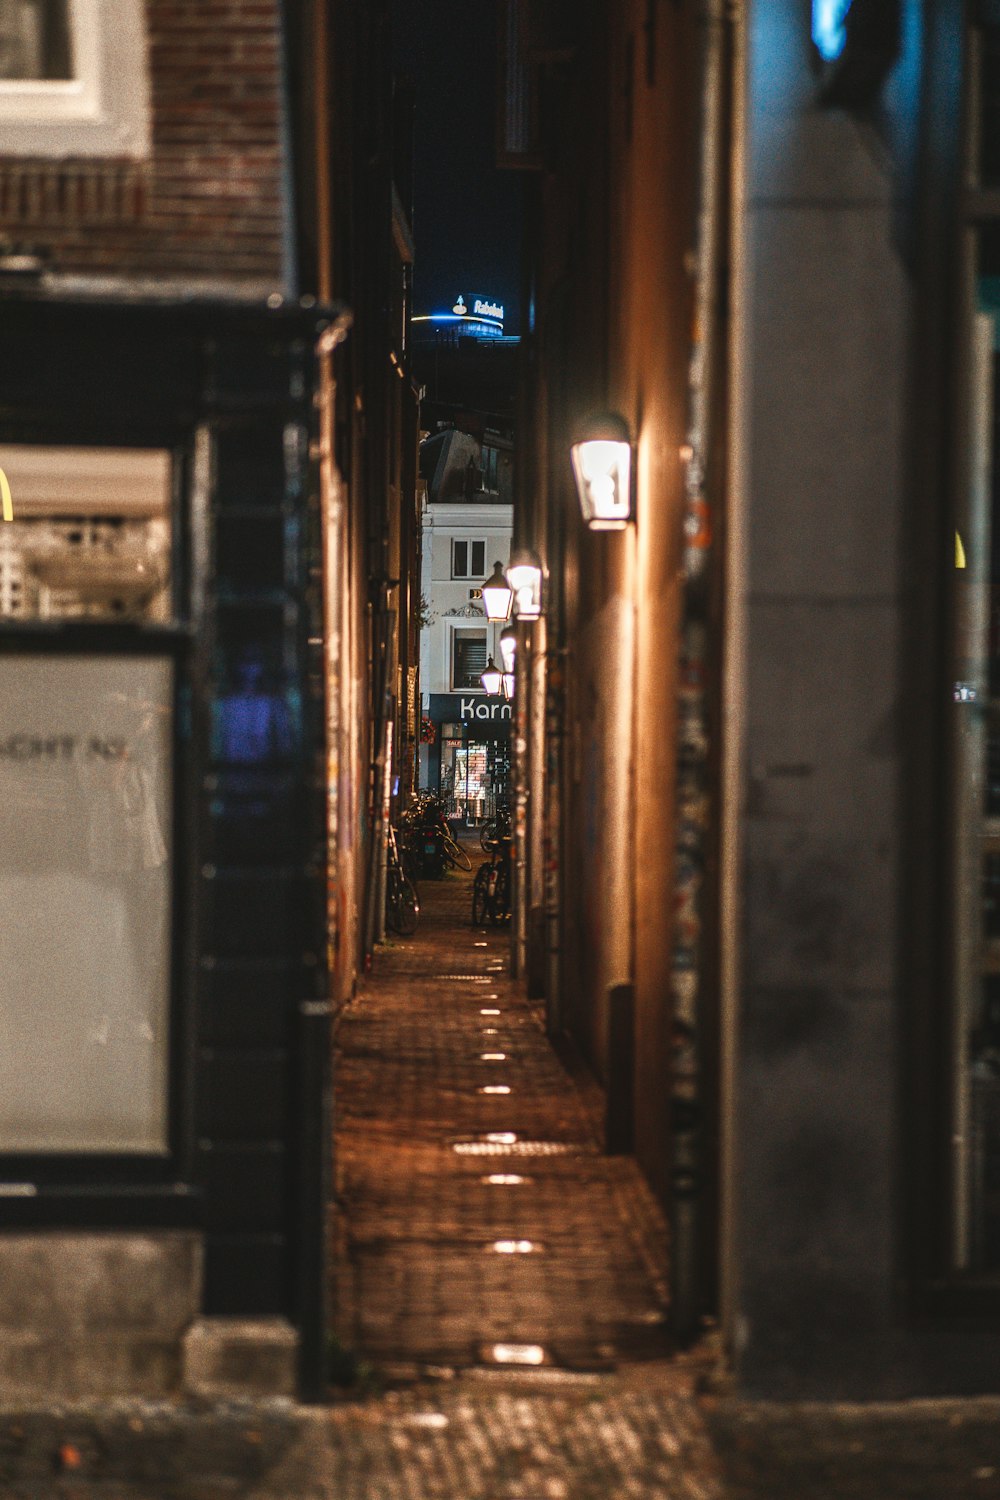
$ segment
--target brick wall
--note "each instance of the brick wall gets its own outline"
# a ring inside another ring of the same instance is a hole
[[[147,160],[27,159],[0,155],[0,241],[41,248],[53,269],[80,274],[270,282],[280,286],[282,266],[282,182],[280,44],[277,0],[147,0],[148,54],[151,73],[152,153]]]

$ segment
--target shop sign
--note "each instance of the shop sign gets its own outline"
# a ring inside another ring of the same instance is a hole
[[[501,698],[477,694],[430,694],[428,710],[430,716],[441,728],[442,740],[452,738],[461,733],[463,725],[477,739],[504,739],[508,736],[513,715],[511,703]]]
[[[460,717],[463,722],[509,720],[513,717],[511,703],[492,698],[461,697],[460,702]]]

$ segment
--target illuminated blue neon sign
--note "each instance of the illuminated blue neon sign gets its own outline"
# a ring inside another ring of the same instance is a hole
[[[822,59],[826,62],[836,61],[843,53],[847,40],[847,18],[853,0],[812,0],[812,39]]]

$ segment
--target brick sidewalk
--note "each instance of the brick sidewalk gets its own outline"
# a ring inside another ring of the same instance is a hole
[[[339,1342],[380,1366],[468,1368],[490,1363],[493,1344],[531,1345],[548,1364],[572,1370],[599,1370],[665,1355],[665,1225],[632,1159],[603,1157],[579,1093],[544,1035],[541,1015],[507,977],[508,934],[470,925],[472,875],[452,874],[440,883],[423,882],[420,928],[414,938],[393,940],[378,951],[373,974],[339,1024],[335,1065],[338,1169],[337,1258],[332,1272]]]
[[[341,1363],[354,1354],[361,1380],[334,1392],[329,1407],[305,1409],[280,1401],[223,1405],[123,1402],[0,1412],[0,1496],[16,1500],[510,1500],[1000,1500],[1000,1399],[863,1406],[767,1404],[700,1394],[708,1356],[671,1356],[664,1331],[665,1236],[658,1209],[631,1160],[601,1156],[587,1100],[548,1044],[537,1012],[505,976],[506,936],[469,927],[469,876],[426,887],[420,935],[380,948],[376,970],[339,1024],[337,1088],[339,1189],[331,1220],[340,1246],[333,1272]],[[497,1343],[536,1345],[546,1361],[539,1367],[497,1366],[489,1351]],[[501,1240],[532,1242],[532,1252],[507,1254],[490,1248]],[[480,1094],[481,1086],[503,1082],[510,1094]],[[510,1132],[518,1140],[489,1142],[486,1136]]]

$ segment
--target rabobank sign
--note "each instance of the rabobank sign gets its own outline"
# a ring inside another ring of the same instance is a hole
[[[504,310],[503,306],[491,301],[476,298],[473,304],[473,313],[478,316],[502,322],[504,317]]]

